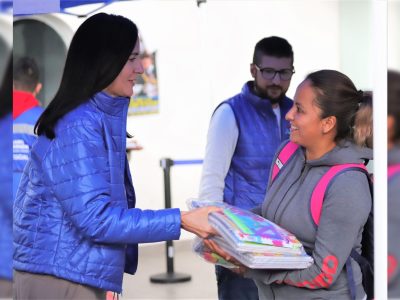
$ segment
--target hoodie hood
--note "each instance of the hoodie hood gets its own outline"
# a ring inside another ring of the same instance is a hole
[[[360,147],[356,145],[350,141],[344,141],[328,152],[319,159],[307,161],[306,164],[312,166],[331,166],[339,164],[360,163],[365,163],[369,160],[373,160],[373,153],[372,149],[364,147]],[[303,148],[304,155],[305,153]]]

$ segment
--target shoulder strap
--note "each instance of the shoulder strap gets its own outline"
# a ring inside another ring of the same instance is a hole
[[[272,183],[282,168],[286,163],[289,160],[299,147],[299,145],[290,141],[280,150],[280,151],[277,156],[277,157],[273,166],[271,181],[271,183]]]
[[[394,164],[396,165],[392,165],[388,167],[388,179],[389,179],[397,174],[399,174],[400,172],[400,164]]]
[[[362,169],[363,171],[367,171],[366,167],[362,164],[343,164],[339,165],[336,165],[330,168],[322,177],[316,185],[314,189],[311,197],[311,201],[310,205],[311,213],[314,223],[317,225],[319,224],[320,216],[326,190],[334,177],[340,173],[346,170],[353,169]]]

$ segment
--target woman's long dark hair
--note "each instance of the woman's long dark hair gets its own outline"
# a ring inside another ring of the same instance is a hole
[[[72,40],[69,48],[62,78],[59,88],[55,96],[49,105],[42,114],[35,125],[35,133],[39,135],[44,134],[51,139],[55,138],[55,133],[54,129],[58,120],[81,104],[89,100],[92,96],[101,91],[111,84],[118,75],[124,66],[133,50],[138,39],[138,30],[135,24],[127,18],[121,16],[99,13],[89,18],[83,22],[76,32]]]

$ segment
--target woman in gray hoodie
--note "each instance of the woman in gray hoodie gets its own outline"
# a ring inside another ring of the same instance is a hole
[[[390,71],[388,73],[388,165],[389,169],[388,188],[388,295],[389,299],[400,299],[400,241],[398,234],[400,227],[400,140],[400,72]]]
[[[366,101],[362,91],[358,91],[350,79],[342,73],[331,70],[322,70],[309,75],[298,87],[295,95],[293,108],[287,113],[286,118],[290,123],[290,140],[300,146],[272,183],[270,179],[268,192],[261,209],[261,215],[293,233],[302,243],[315,262],[309,267],[301,270],[245,270],[243,276],[254,279],[258,287],[260,299],[351,299],[345,265],[353,248],[360,254],[362,232],[372,206],[369,184],[366,174],[356,170],[348,170],[336,176],[326,191],[318,226],[315,225],[310,212],[310,198],[316,184],[331,166],[339,164],[356,163],[360,164],[372,158],[372,150],[363,146],[372,134],[370,125],[359,131],[355,120],[362,107],[371,105],[371,101]],[[362,299],[366,296],[362,284],[362,275],[359,265],[351,259],[357,299]]]

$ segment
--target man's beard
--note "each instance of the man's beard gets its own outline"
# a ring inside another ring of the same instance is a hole
[[[280,86],[275,85],[271,85],[266,88],[261,89],[257,84],[258,83],[254,82],[255,92],[258,96],[264,99],[268,99],[271,103],[272,104],[276,104],[280,102],[281,100],[285,98],[285,94]],[[275,96],[271,95],[270,91],[269,91],[271,88],[280,89],[281,92],[280,92],[279,96]]]

